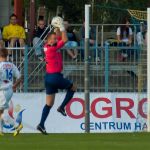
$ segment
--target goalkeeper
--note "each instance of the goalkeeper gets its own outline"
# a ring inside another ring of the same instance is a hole
[[[46,64],[46,74],[45,78],[46,96],[46,105],[44,106],[41,118],[41,120],[38,126],[37,125],[37,130],[46,135],[47,133],[45,127],[45,122],[54,103],[55,97],[55,95],[58,91],[58,89],[66,89],[67,91],[66,95],[64,100],[60,106],[57,110],[60,113],[64,116],[66,116],[65,107],[72,98],[76,90],[76,88],[74,84],[69,80],[63,77],[63,74],[61,73],[63,69],[63,63],[62,56],[60,50],[68,40],[67,37],[63,22],[62,18],[58,17],[54,17],[52,20],[52,23],[51,23],[54,27],[59,29],[61,33],[61,38],[58,39],[58,38],[55,32],[49,34],[47,38],[47,42],[45,46],[44,47],[45,58]]]

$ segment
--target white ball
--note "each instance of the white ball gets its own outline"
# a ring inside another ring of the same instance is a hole
[[[60,27],[63,23],[63,19],[61,17],[57,16],[53,18],[51,24],[55,27],[61,28]]]

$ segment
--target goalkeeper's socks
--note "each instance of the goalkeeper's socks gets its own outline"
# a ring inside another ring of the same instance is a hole
[[[60,108],[64,109],[65,107],[73,97],[73,96],[75,92],[76,91],[68,90],[64,100],[61,105]]]
[[[43,129],[44,127],[44,125],[47,118],[49,114],[51,107],[52,106],[45,105],[43,109],[43,110],[41,118],[40,125]]]

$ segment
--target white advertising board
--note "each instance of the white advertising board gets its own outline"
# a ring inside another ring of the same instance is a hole
[[[134,93],[91,93],[90,96],[90,128],[91,132],[99,133],[100,132],[133,132],[137,131],[146,130],[147,125],[146,122],[146,110],[147,112],[146,104],[147,106],[146,94],[141,96],[142,98],[139,100],[138,94]],[[80,133],[84,132],[84,93],[76,93],[70,103],[66,106],[67,117],[62,116],[61,114],[57,112],[57,109],[65,97],[65,93],[60,93],[56,95],[56,97],[54,106],[51,110],[45,125],[47,132],[52,133]],[[43,107],[45,104],[45,93],[21,93],[19,94],[14,94],[12,99],[12,103],[10,105],[9,112],[9,116],[16,118],[18,115],[20,120],[21,119],[24,126],[22,132],[27,133],[37,133],[36,127],[40,120]],[[5,130],[11,130],[11,125],[7,124]]]

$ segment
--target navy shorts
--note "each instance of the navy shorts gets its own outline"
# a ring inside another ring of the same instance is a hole
[[[72,87],[73,86],[73,82],[72,82],[69,80],[63,77],[63,74],[59,73],[51,73],[53,74],[46,73],[45,80],[46,94],[49,95],[54,94],[58,92],[58,89],[68,89]]]

